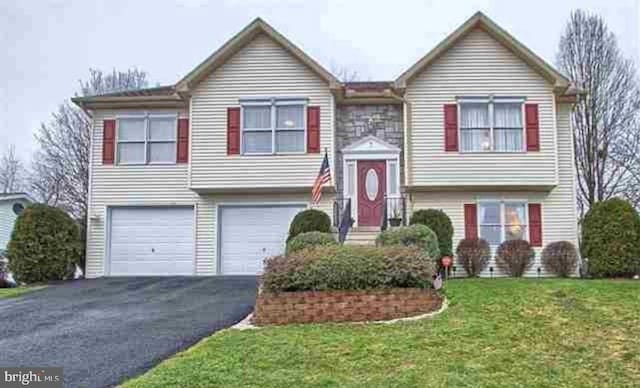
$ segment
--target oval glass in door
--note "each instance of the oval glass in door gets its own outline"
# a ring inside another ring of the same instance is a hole
[[[366,174],[365,183],[365,187],[367,196],[370,201],[374,201],[377,197],[378,192],[379,188],[379,180],[377,172],[373,169],[369,169]]]

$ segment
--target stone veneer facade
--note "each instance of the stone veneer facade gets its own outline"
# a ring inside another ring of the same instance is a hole
[[[337,192],[342,196],[343,168],[343,160],[342,149],[365,137],[372,135],[388,143],[403,149],[404,134],[402,104],[373,104],[369,105],[348,104],[337,106],[336,117],[336,144],[337,148],[336,173]],[[400,158],[400,178],[401,186],[404,186],[404,158],[402,152]]]

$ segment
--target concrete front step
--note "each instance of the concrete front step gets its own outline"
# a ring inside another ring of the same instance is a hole
[[[358,227],[349,231],[347,238],[345,242],[347,244],[370,245],[374,245],[377,237],[380,232],[380,227]]]

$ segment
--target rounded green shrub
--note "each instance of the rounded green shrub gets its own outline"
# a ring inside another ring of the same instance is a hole
[[[490,247],[486,240],[482,239],[462,239],[459,243],[456,250],[456,255],[458,260],[465,270],[469,277],[477,277],[485,269],[489,262],[491,255]]]
[[[291,254],[272,257],[265,261],[265,268],[262,277],[262,285],[265,291],[272,292],[350,290],[389,288],[429,287],[435,270],[435,263],[425,255],[423,251],[417,247],[409,247],[397,246],[383,247],[348,245],[333,245],[331,246],[317,246],[295,252]]]
[[[289,241],[299,234],[309,232],[316,231],[324,233],[331,233],[331,221],[328,215],[322,211],[314,209],[308,209],[300,212],[295,216],[290,225],[287,241]]]
[[[496,253],[496,261],[499,267],[505,271],[511,276],[516,277],[521,277],[531,265],[535,256],[535,252],[528,241],[522,240],[507,240],[500,245]]]
[[[615,198],[594,204],[584,218],[582,228],[582,256],[588,260],[590,274],[595,277],[604,277],[627,276],[632,275],[640,269],[640,217],[631,204],[621,199]]]
[[[77,224],[69,215],[60,209],[41,204],[34,204],[27,207],[17,218],[7,250],[7,256],[9,260],[9,268],[17,281],[27,283],[42,282],[67,279],[73,276],[75,266],[80,260],[81,251],[79,229]]]
[[[384,231],[379,234],[376,240],[376,245],[381,246],[399,245],[408,246],[418,246],[429,257],[435,260],[439,260],[441,256],[438,243],[438,239],[434,231],[422,224],[417,224],[409,226],[396,228]]]
[[[576,271],[578,260],[578,254],[574,245],[568,241],[557,241],[547,245],[542,252],[542,262],[546,270],[553,273],[558,276],[563,277],[567,277],[576,273]]]
[[[439,247],[441,256],[451,256],[453,253],[453,235],[454,231],[452,222],[447,214],[441,210],[435,209],[422,209],[414,212],[410,219],[410,225],[422,224],[434,231],[438,239]]]
[[[299,234],[293,238],[287,243],[286,253],[289,254],[312,246],[325,245],[335,245],[338,243],[332,233],[325,233],[314,231]]]

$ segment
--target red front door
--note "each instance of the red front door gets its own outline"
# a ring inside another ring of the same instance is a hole
[[[358,161],[358,220],[358,226],[380,226],[384,203],[384,198],[386,190],[386,161]]]

